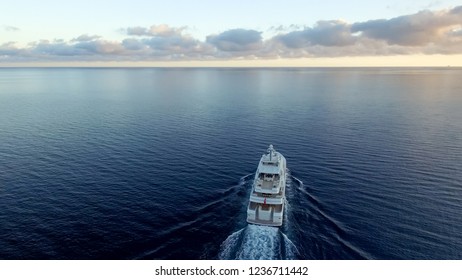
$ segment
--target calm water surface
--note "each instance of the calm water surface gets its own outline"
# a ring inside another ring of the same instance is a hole
[[[0,259],[7,259],[314,259],[462,259],[462,69],[360,69],[75,69],[0,69]],[[258,160],[270,143],[286,157],[290,171],[285,224],[280,229],[248,226],[245,221],[249,191]]]

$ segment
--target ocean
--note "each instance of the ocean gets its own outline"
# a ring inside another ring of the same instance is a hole
[[[0,259],[458,259],[462,259],[462,68],[442,68],[75,68],[0,68]],[[246,208],[254,174],[260,158],[270,143],[286,157],[289,169],[285,223],[279,229],[246,224]]]

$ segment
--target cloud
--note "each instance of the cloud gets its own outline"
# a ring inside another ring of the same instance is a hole
[[[217,34],[209,34],[204,40],[200,40],[186,33],[188,27],[174,27],[163,24],[146,27],[138,26],[121,29],[126,38],[116,41],[107,40],[97,35],[82,34],[68,41],[60,40],[41,40],[22,47],[13,42],[0,43],[0,62],[25,61],[149,61],[194,60],[249,59],[321,57],[376,56],[418,54],[462,54],[462,5],[451,9],[436,11],[425,10],[414,14],[387,19],[378,19],[351,23],[339,20],[322,20],[311,26],[294,25],[270,27],[263,38],[263,32],[251,29],[229,29]]]
[[[141,27],[128,27],[125,31],[127,35],[134,36],[146,36],[161,37],[182,36],[182,32],[186,29],[188,28],[184,27],[181,27],[177,28],[171,27],[165,24],[160,24],[162,25],[153,25],[149,28]]]
[[[177,52],[186,52],[193,49],[197,47],[201,44],[199,41],[189,37],[171,36],[173,37],[155,37],[147,39],[142,40],[141,42],[148,46],[155,51],[165,51],[174,53]]]
[[[462,10],[462,6],[451,9],[436,11],[422,11],[415,14],[402,16],[390,19],[382,19],[353,23],[348,23],[341,21],[319,21],[314,27],[306,27],[302,30],[288,32],[276,35],[273,39],[281,43],[279,51],[281,57],[321,57],[344,56],[421,54],[449,54],[462,53]]]
[[[462,22],[462,5],[451,10],[446,10],[434,12],[430,11],[424,11],[411,15],[407,15],[394,18],[388,20],[382,19],[356,23],[352,25],[352,32],[361,32],[364,37],[386,41],[389,45],[414,46],[420,46],[432,43],[437,43],[444,42],[447,38],[447,32],[454,27],[461,26]]]
[[[462,37],[462,28],[460,29],[456,29],[452,30],[449,32],[449,36],[460,37]]]
[[[280,33],[289,32],[303,28],[303,26],[294,24],[290,24],[292,25],[286,26],[282,25],[274,26],[269,27],[267,31],[269,32],[276,33]]]
[[[144,27],[140,27],[138,26],[136,27],[129,27],[125,29],[121,29],[120,31],[125,34],[127,35],[136,36],[149,36],[148,29]]]
[[[101,38],[101,36],[95,35],[90,35],[85,34],[78,36],[78,37],[71,40],[71,42],[84,42],[96,40],[100,38]]]
[[[1,45],[0,46],[0,57],[3,56],[13,56],[18,55],[21,53],[21,49],[17,48],[15,42],[8,42]]]
[[[139,51],[144,50],[149,47],[141,41],[137,39],[129,38],[122,40],[122,44],[125,49],[129,51]]]
[[[85,50],[82,50],[78,48],[75,48],[71,45],[67,43],[60,41],[55,41],[51,42],[47,40],[42,40],[37,42],[30,44],[31,49],[27,50],[32,54],[39,56],[45,57],[54,56],[52,57],[61,56],[71,56],[82,55],[86,54]]]
[[[459,17],[462,13],[462,6],[458,6],[454,8],[449,12],[452,14],[459,15]]]
[[[239,52],[256,50],[261,49],[262,45],[262,37],[260,32],[254,30],[240,29],[233,29],[221,33],[217,35],[210,35],[206,37],[206,42],[212,44],[219,50],[227,52]]]
[[[126,51],[124,47],[119,43],[121,42],[114,42],[102,40],[93,40],[95,41],[91,41],[79,42],[78,44],[72,45],[73,49],[83,50],[84,51],[88,54],[95,54],[106,55],[110,54],[117,55],[122,55],[126,53]]]
[[[102,40],[86,41],[74,43],[61,40],[47,41],[49,40],[41,40],[41,41],[30,43],[27,48],[15,48],[14,45],[4,46],[0,46],[0,62],[3,54],[3,61],[22,61],[25,59],[32,61],[67,61],[82,60],[86,61],[97,60],[111,60],[118,56],[124,56],[124,49],[119,42],[114,42]]]
[[[130,52],[137,55],[141,58],[146,59],[176,59],[199,58],[207,56],[207,53],[210,53],[211,47],[207,44],[196,39],[189,35],[183,32],[188,28],[184,27],[171,27],[162,23],[161,25],[153,25],[148,28],[142,27],[131,27],[124,29],[126,35],[133,36],[142,38],[127,38],[122,41],[122,45],[125,49],[126,52]]]
[[[114,41],[104,40],[101,36],[84,34],[67,41],[61,40],[42,40],[30,43],[27,47],[22,48],[16,47],[15,43],[11,42],[0,45],[0,61],[21,61],[24,59],[28,59],[32,61],[72,61],[70,60],[81,61],[134,60],[153,60],[206,59],[210,54],[210,58],[214,50],[212,46],[183,33],[184,28],[173,28],[163,25],[157,26],[145,29],[148,35],[140,37],[140,36],[126,38],[121,41]]]
[[[353,44],[356,39],[351,32],[351,26],[345,22],[337,20],[332,20],[330,21],[318,21],[316,25],[312,28],[306,28],[301,31],[294,31],[278,36],[278,38],[285,46],[292,48],[300,48],[312,45],[329,46],[345,46]]]
[[[21,30],[17,27],[13,26],[4,26],[4,30],[10,32],[14,32],[19,31]]]

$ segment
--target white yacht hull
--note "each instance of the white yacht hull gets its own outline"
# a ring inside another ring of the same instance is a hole
[[[286,160],[281,154],[274,151],[270,145],[271,152],[277,160],[277,161],[273,158],[269,157],[271,160],[270,164],[265,163],[265,155],[263,156],[256,173],[249,201],[247,212],[247,222],[253,224],[269,226],[281,226],[283,223],[284,212],[286,197],[285,199],[286,177]],[[269,168],[264,165],[270,165],[270,168]]]

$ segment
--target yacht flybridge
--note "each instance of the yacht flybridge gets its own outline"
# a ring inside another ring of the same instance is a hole
[[[261,158],[256,172],[247,210],[247,222],[254,224],[272,226],[281,226],[283,222],[283,216],[285,203],[286,173],[286,160],[284,156],[278,152],[276,152],[272,145],[270,145],[266,154],[263,154]]]

